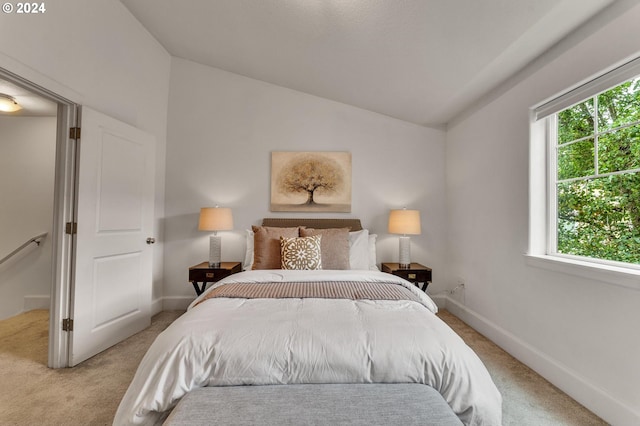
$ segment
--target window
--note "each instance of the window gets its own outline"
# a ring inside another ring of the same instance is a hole
[[[561,111],[549,118],[551,122],[550,143],[552,177],[549,182],[554,186],[549,190],[555,213],[551,225],[555,228],[550,247],[551,252],[612,261],[640,264],[640,78],[636,77],[617,86]]]
[[[532,204],[544,204],[544,208],[532,205],[531,252],[595,263],[606,263],[640,269],[640,59],[636,59],[549,102],[534,109],[532,129]],[[536,181],[545,181],[537,189],[544,192],[544,196],[536,196]],[[541,167],[547,170],[545,177],[535,171]],[[542,139],[536,155],[536,138]],[[544,219],[536,218],[536,213],[544,213]],[[546,237],[535,236],[542,231]]]

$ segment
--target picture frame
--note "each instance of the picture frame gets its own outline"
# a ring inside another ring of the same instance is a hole
[[[271,198],[270,211],[275,212],[351,212],[351,153],[347,152],[272,152],[271,163]]]

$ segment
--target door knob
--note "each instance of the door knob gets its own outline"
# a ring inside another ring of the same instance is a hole
[[[150,245],[150,244],[154,244],[155,242],[155,238],[150,237],[146,239],[146,243]]]

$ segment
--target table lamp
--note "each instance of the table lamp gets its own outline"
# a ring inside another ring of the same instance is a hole
[[[410,237],[407,235],[419,235],[421,232],[421,225],[419,211],[417,210],[407,210],[406,208],[399,210],[391,210],[389,217],[388,228],[388,232],[392,234],[399,234],[403,235],[399,239],[399,264],[401,268],[409,268],[411,263],[410,256]]]
[[[200,212],[198,229],[202,231],[213,231],[214,233],[210,237],[209,264],[210,267],[219,267],[221,262],[221,237],[217,235],[217,231],[232,230],[233,228],[233,222],[232,213],[230,208],[222,208],[217,206],[215,207],[209,207],[201,208]]]

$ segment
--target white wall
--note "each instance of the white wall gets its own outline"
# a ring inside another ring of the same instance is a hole
[[[525,256],[528,244],[528,222],[529,108],[563,90],[632,55],[639,55],[639,38],[640,6],[636,6],[589,36],[577,42],[562,54],[551,56],[547,62],[487,101],[485,105],[466,115],[448,128],[446,149],[447,167],[446,175],[447,207],[449,216],[448,263],[452,288],[458,276],[466,281],[465,293],[456,295],[457,303],[446,304],[450,309],[610,423],[622,425],[640,423],[640,367],[640,340],[637,330],[640,319],[640,291],[619,287],[602,280],[590,279],[530,266]]]
[[[269,212],[270,192],[270,164],[272,151],[347,151],[352,153],[352,210],[350,214],[297,214],[304,217],[359,217],[365,227],[379,234],[378,261],[397,261],[398,239],[385,233],[389,209],[406,206],[421,209],[424,234],[412,238],[412,259],[434,268],[434,283],[430,291],[438,291],[444,284],[444,133],[341,104],[183,60],[174,58],[172,64],[168,131],[165,241],[165,307],[183,305],[196,296],[188,280],[188,267],[206,260],[208,255],[208,234],[197,231],[199,207],[218,205],[233,208],[235,231],[223,233],[223,260],[243,260],[245,246],[244,231],[264,217],[290,217],[294,214]]]
[[[161,219],[164,214],[164,168],[166,141],[166,126],[170,65],[170,57],[163,47],[153,38],[119,1],[109,0],[66,0],[46,3],[46,13],[38,15],[1,14],[0,19],[0,66],[75,102],[85,105],[153,134],[157,140],[156,177],[156,237],[158,242],[154,247],[154,299],[159,299],[162,291],[162,232]]]
[[[51,289],[51,233],[53,217],[53,190],[56,138],[56,117],[18,117],[0,116],[0,258],[4,257],[20,246],[30,238],[45,232],[49,233],[39,246],[33,243],[0,266],[0,320],[30,309],[28,304],[25,310],[25,296],[29,297],[31,302],[42,300],[46,305]]]

